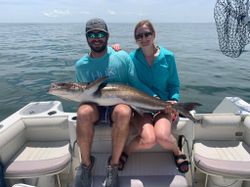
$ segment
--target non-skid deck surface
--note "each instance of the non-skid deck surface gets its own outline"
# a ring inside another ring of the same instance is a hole
[[[185,176],[179,173],[177,170],[171,153],[157,152],[155,153],[135,153],[130,156],[124,170],[119,173],[120,187],[169,187],[167,186],[176,187],[183,187],[188,186]],[[101,154],[99,153],[94,155],[96,158],[94,169],[94,187],[101,187],[103,182],[106,171],[107,164],[107,160],[109,156],[108,154]]]

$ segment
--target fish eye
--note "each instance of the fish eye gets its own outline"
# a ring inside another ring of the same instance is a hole
[[[81,90],[81,87],[77,84],[73,83],[70,88],[75,90],[76,91]]]
[[[75,90],[79,90],[79,87],[77,86],[74,87]]]
[[[68,85],[65,83],[59,83],[58,85],[62,87],[66,87]]]

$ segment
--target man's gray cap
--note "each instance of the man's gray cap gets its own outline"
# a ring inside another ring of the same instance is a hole
[[[86,23],[86,33],[97,30],[100,31],[102,31],[108,33],[108,29],[106,24],[105,21],[99,18],[95,18],[90,20]]]

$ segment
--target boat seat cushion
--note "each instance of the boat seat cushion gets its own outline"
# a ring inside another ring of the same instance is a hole
[[[250,178],[250,146],[245,143],[241,141],[201,141],[194,143],[194,160],[196,167],[197,167],[206,173],[232,177],[239,178]]]
[[[33,186],[21,183],[19,183],[12,186],[13,187],[36,187],[34,186]]]
[[[39,176],[44,175],[48,175],[58,173],[66,167],[70,161],[71,157],[69,149],[69,141],[56,141],[54,142],[27,142],[15,156],[11,159],[10,163],[7,167],[5,177],[8,178],[27,178]]]

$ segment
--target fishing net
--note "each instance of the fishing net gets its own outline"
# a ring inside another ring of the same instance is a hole
[[[214,10],[214,16],[217,29],[218,35],[219,44],[221,52],[227,56],[233,58],[239,57],[244,50],[245,46],[250,42],[250,30],[249,7],[250,5],[249,0],[217,0]]]

